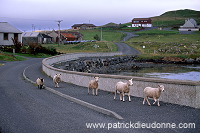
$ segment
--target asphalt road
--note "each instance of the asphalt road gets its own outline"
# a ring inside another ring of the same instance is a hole
[[[134,123],[138,122],[147,123],[152,123],[156,122],[161,123],[174,123],[178,125],[180,123],[195,123],[196,128],[194,129],[177,129],[179,128],[171,129],[124,129],[121,131],[126,132],[163,132],[169,133],[176,132],[200,132],[200,128],[199,127],[200,123],[199,118],[200,120],[200,109],[196,109],[184,106],[160,102],[161,106],[160,107],[154,106],[143,105],[142,103],[143,99],[142,98],[132,97],[132,102],[128,102],[128,97],[126,97],[126,102],[121,102],[119,99],[119,95],[116,100],[113,99],[114,95],[114,94],[100,90],[99,92],[99,96],[95,96],[89,95],[87,93],[87,88],[85,87],[77,86],[72,84],[62,83],[60,84],[60,88],[54,88],[54,86],[52,82],[52,79],[45,75],[46,74],[41,73],[41,65],[39,64],[35,64],[28,68],[26,74],[30,79],[36,79],[37,77],[32,74],[34,72],[41,77],[45,78],[45,84],[50,87],[58,91],[63,93],[93,104],[116,112],[116,113],[120,115],[125,119],[121,120],[112,119],[114,123],[120,122],[125,123],[133,122]],[[111,119],[110,116],[107,116],[108,119]]]

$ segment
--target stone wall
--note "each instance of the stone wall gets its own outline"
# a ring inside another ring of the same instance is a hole
[[[66,54],[52,57],[44,59],[42,62],[42,67],[44,72],[48,75],[52,77],[57,73],[61,73],[62,75],[62,81],[69,83],[75,84],[81,86],[87,87],[88,86],[88,82],[95,76],[99,76],[100,77],[99,82],[99,88],[102,90],[107,91],[114,92],[114,88],[115,84],[119,81],[123,81],[125,82],[130,79],[132,78],[134,84],[131,88],[131,95],[134,96],[139,97],[143,97],[143,89],[148,86],[155,87],[156,87],[160,84],[164,85],[165,87],[165,91],[161,96],[160,100],[164,102],[172,103],[182,105],[188,106],[196,108],[200,108],[200,82],[195,81],[173,80],[165,79],[149,78],[139,77],[127,76],[115,75],[101,74],[87,73],[71,71],[64,70],[55,68],[51,66],[51,64],[68,60],[74,60],[80,58],[78,57],[107,56],[121,55],[121,53],[78,53],[76,54]]]

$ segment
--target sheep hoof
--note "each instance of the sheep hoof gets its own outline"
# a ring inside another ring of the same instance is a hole
[[[130,100],[129,102],[131,102]]]

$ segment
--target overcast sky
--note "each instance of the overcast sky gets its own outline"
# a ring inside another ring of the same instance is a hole
[[[61,23],[61,28],[66,29],[71,28],[72,24],[87,23],[91,23],[97,25],[97,26],[106,24],[110,22],[118,23],[123,23],[130,22],[133,18],[142,17],[149,17],[158,16],[162,14],[167,11],[177,10],[182,9],[191,9],[200,11],[200,0],[0,0],[0,22],[5,21],[10,23],[14,26],[23,31],[32,30],[33,24],[36,30],[50,30],[54,29],[57,30],[58,26],[56,20],[63,20]]]

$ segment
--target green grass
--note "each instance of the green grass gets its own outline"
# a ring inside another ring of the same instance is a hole
[[[123,33],[110,30],[102,30],[102,41],[109,41],[116,42],[121,41],[123,34]],[[101,36],[101,29],[94,29],[92,30],[80,30],[80,33],[83,34],[83,40],[94,40],[94,36],[97,34],[100,38]]]
[[[172,31],[160,30],[155,29],[153,30],[142,31],[136,32],[136,34],[141,35],[166,35],[173,34],[177,34],[180,32],[176,31]]]
[[[0,53],[0,60],[5,61],[20,61],[25,60],[25,58],[18,56],[13,56],[12,54],[4,53]]]
[[[106,42],[87,42],[83,43],[73,44],[64,45],[62,44],[58,46],[58,44],[43,44],[42,46],[46,47],[50,46],[56,48],[57,52],[64,53],[69,53],[86,52],[113,52],[117,51],[117,48],[115,44],[114,43],[105,41]]]
[[[133,47],[137,49],[142,53],[140,56],[142,58],[155,58],[170,57],[190,58],[195,58],[200,57],[200,34],[185,35],[179,34],[175,34],[173,35],[143,35],[136,37],[133,38],[126,42],[128,44]],[[145,48],[142,47],[145,46]]]

